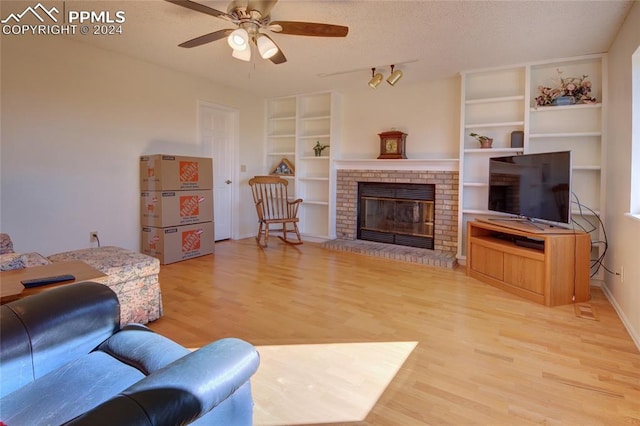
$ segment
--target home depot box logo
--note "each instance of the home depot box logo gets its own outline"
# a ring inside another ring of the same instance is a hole
[[[160,236],[156,235],[154,235],[149,241],[148,243],[149,249],[154,251],[154,252],[158,250],[158,243],[160,240]]]
[[[180,196],[180,216],[183,217],[197,216],[200,215],[200,211],[199,207],[201,203],[205,201],[204,197],[195,195],[191,196]]]
[[[200,229],[195,229],[193,230],[187,230],[182,233],[182,252],[187,253],[196,250],[200,250],[201,246],[201,236],[204,230]]]
[[[181,182],[196,182],[199,180],[198,167],[198,163],[193,161],[179,161],[180,179]]]
[[[150,216],[154,216],[155,207],[158,202],[158,198],[155,196],[153,196],[146,202],[142,205],[146,205],[146,214]],[[142,196],[149,196],[145,193],[143,193]]]

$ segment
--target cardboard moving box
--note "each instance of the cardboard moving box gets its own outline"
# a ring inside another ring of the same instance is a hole
[[[161,264],[168,264],[205,255],[213,253],[214,249],[214,222],[201,223],[181,226],[163,228],[142,226],[142,253],[158,258]]]
[[[160,154],[140,156],[140,180],[141,190],[152,190],[156,191],[169,190],[182,190],[213,189],[213,167],[211,158],[178,156]]]
[[[213,190],[184,190],[182,191],[149,191],[141,192],[141,225],[156,227],[166,227],[213,221]]]

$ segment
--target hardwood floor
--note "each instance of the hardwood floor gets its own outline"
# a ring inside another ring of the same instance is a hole
[[[254,239],[216,243],[215,254],[161,267],[160,278],[164,303],[164,317],[150,324],[151,328],[191,348],[223,337],[236,336],[257,345],[411,341],[418,343],[365,420],[349,425],[394,425],[455,424],[525,425],[534,424],[595,425],[640,424],[640,353],[601,290],[593,288],[590,304],[599,320],[578,318],[572,305],[545,307],[511,295],[466,276],[462,269],[455,271],[324,249],[313,243],[293,247],[274,240],[266,250],[258,247]]]

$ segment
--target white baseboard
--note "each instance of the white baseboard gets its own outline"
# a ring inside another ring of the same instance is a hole
[[[601,287],[603,292],[614,308],[620,318],[635,344],[639,351],[640,349],[640,335],[637,330],[635,330],[611,292],[606,285],[606,283],[602,283]]]

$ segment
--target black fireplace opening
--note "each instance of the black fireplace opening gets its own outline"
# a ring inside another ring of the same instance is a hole
[[[358,190],[357,239],[428,249],[434,249],[435,184],[386,183],[359,182]]]

